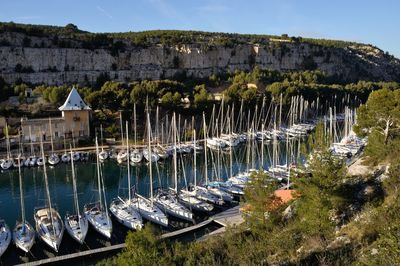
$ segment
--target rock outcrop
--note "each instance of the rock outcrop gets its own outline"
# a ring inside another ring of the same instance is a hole
[[[199,78],[226,71],[245,70],[250,70],[255,66],[281,71],[296,71],[320,69],[330,76],[335,76],[348,81],[356,81],[361,79],[370,80],[400,81],[400,61],[377,48],[369,45],[353,45],[342,48],[323,46],[305,42],[283,41],[271,40],[261,45],[246,43],[236,44],[229,47],[221,45],[211,45],[196,43],[183,44],[168,46],[157,44],[141,47],[133,45],[125,39],[119,40],[125,43],[124,49],[116,52],[108,49],[84,49],[79,44],[79,40],[68,40],[72,43],[76,43],[75,47],[67,48],[53,45],[53,36],[44,37],[28,36],[23,33],[13,32],[0,33],[0,76],[4,78],[6,82],[12,83],[18,80],[35,84],[45,83],[50,85],[69,84],[73,83],[86,84],[95,82],[100,74],[105,73],[112,79],[120,81],[171,78],[177,75],[193,76]]]

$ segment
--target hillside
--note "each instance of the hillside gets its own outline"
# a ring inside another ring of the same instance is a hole
[[[0,23],[0,75],[8,84],[19,80],[30,83],[55,85],[76,83],[83,84],[94,83],[101,73],[107,73],[111,79],[119,81],[172,78],[183,75],[200,78],[228,71],[243,70],[247,71],[256,66],[281,71],[323,70],[328,76],[335,76],[342,81],[373,80],[400,81],[400,61],[372,45],[330,40],[305,39],[285,36],[249,35],[184,31],[157,31],[97,34],[82,31],[72,24],[62,27]]]

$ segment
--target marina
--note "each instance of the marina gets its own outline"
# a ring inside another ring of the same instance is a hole
[[[35,243],[26,250],[10,245],[1,258],[3,262],[13,264],[66,256],[74,253],[91,254],[89,250],[111,251],[113,246],[122,244],[129,230],[139,230],[149,222],[160,228],[162,238],[188,237],[192,232],[213,224],[224,227],[229,223],[239,224],[243,221],[237,206],[252,173],[259,172],[267,173],[269,180],[277,180],[281,189],[289,189],[291,175],[304,172],[310,150],[306,139],[315,129],[317,122],[324,123],[324,129],[334,142],[331,147],[331,153],[341,158],[351,158],[362,149],[364,142],[352,134],[351,127],[355,119],[355,112],[346,107],[343,119],[329,107],[329,116],[315,117],[301,98],[294,98],[289,114],[282,123],[282,104],[272,104],[267,108],[264,101],[260,110],[256,105],[255,114],[243,112],[241,107],[237,115],[234,111],[234,107],[221,105],[218,112],[214,106],[209,120],[203,112],[201,121],[188,123],[175,114],[162,118],[161,130],[157,107],[154,128],[151,124],[150,114],[146,111],[146,124],[144,128],[144,144],[137,145],[136,110],[134,106],[133,130],[128,130],[133,126],[121,121],[121,145],[110,147],[103,145],[103,129],[95,139],[95,146],[82,150],[67,148],[64,139],[64,151],[58,152],[54,149],[51,119],[49,121],[51,152],[44,153],[43,142],[40,138],[41,155],[23,160],[19,157],[12,159],[9,138],[6,133],[7,157],[1,162],[0,185],[0,204],[6,206],[17,206],[20,201],[23,222],[35,224],[38,234]],[[12,208],[10,212],[1,213],[5,225],[18,221],[21,213],[20,208]],[[30,210],[35,210],[35,215],[30,214]],[[37,165],[29,165],[34,160]]]
[[[50,249],[41,241],[37,239],[31,250],[27,255],[22,251],[17,249],[11,244],[1,258],[2,262],[6,264],[11,264],[32,261],[107,246],[123,243],[128,229],[121,225],[113,218],[113,232],[110,239],[102,237],[90,227],[84,244],[80,245],[65,233],[58,254]],[[52,196],[52,202],[63,218],[67,212],[73,211],[73,199],[74,195],[72,181],[71,164],[60,164],[53,167],[48,167],[49,190]],[[19,196],[18,169],[13,169],[0,172],[0,201],[2,206],[14,206],[6,212],[1,213],[2,217],[8,225],[14,225],[16,220],[20,218]],[[44,203],[45,196],[43,174],[43,167],[21,168],[24,182],[25,210],[32,210],[37,206]],[[95,155],[92,153],[88,162],[77,162],[75,166],[77,179],[76,181],[81,211],[84,204],[92,201],[95,195],[96,179],[96,170]],[[127,174],[127,164],[118,164],[116,160],[112,159],[103,162],[105,189],[106,197],[108,203],[119,194],[128,192],[120,187],[120,180],[126,180]],[[154,187],[168,187],[173,184],[172,161],[169,160],[152,164],[156,173],[154,181]],[[145,196],[149,195],[149,185],[148,166],[145,162],[139,165],[131,166],[132,176],[136,190]],[[178,175],[178,187],[184,187],[186,182],[193,183],[192,179],[184,181],[183,172],[189,177],[192,170],[192,156],[181,156],[184,161],[185,169],[180,169]],[[234,165],[233,173],[246,169],[246,163],[244,146],[239,146],[235,151],[239,159]],[[165,232],[170,232],[193,225],[192,223],[179,219],[171,218],[167,228],[161,228]],[[194,219],[196,224],[206,220],[208,216],[230,206],[229,204],[225,207],[218,207],[209,214],[195,213]],[[203,180],[204,153],[197,154],[198,180]],[[220,170],[222,180],[226,180],[229,175],[225,165],[221,166]],[[208,174],[210,178],[214,179],[215,168],[209,164],[208,169]],[[25,219],[34,225],[33,213],[27,211]],[[226,162],[228,154],[224,154]],[[265,146],[265,150],[272,147]],[[255,161],[256,166],[260,163]]]

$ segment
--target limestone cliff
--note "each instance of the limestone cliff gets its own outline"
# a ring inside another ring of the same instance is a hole
[[[370,45],[353,44],[342,47],[332,47],[299,41],[268,39],[261,44],[242,42],[230,46],[190,42],[177,45],[163,45],[156,42],[142,47],[132,44],[129,40],[114,38],[113,42],[120,41],[125,47],[116,52],[105,48],[86,49],[80,44],[80,40],[67,39],[69,44],[64,47],[54,44],[54,36],[32,36],[18,32],[1,32],[0,37],[0,74],[8,83],[12,83],[19,79],[25,82],[51,84],[78,83],[82,84],[94,82],[101,73],[107,73],[111,79],[126,81],[142,79],[152,79],[171,78],[178,74],[184,73],[188,76],[199,77],[206,77],[214,73],[238,70],[249,70],[255,66],[282,71],[289,71],[319,69],[331,76],[336,76],[348,81],[365,80],[400,80],[400,61],[377,48]]]

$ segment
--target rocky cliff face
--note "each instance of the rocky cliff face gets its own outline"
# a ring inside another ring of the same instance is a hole
[[[0,74],[7,82],[12,83],[19,79],[36,84],[42,83],[53,85],[77,83],[82,84],[94,82],[101,73],[107,73],[113,80],[124,81],[143,79],[153,79],[172,78],[176,75],[184,73],[188,76],[199,77],[206,77],[214,73],[238,70],[250,70],[255,66],[282,71],[288,71],[320,69],[331,76],[337,76],[349,81],[355,81],[360,79],[375,80],[400,80],[400,61],[395,58],[372,46],[366,45],[349,46],[344,48],[334,48],[307,43],[286,41],[271,40],[266,44],[261,45],[251,44],[240,44],[229,47],[201,44],[182,44],[178,46],[165,46],[157,44],[142,48],[131,45],[124,40],[127,44],[123,50],[116,53],[106,49],[82,49],[78,45],[74,48],[62,48],[54,46],[50,37],[39,37],[27,36],[22,33],[9,32],[0,34]]]

